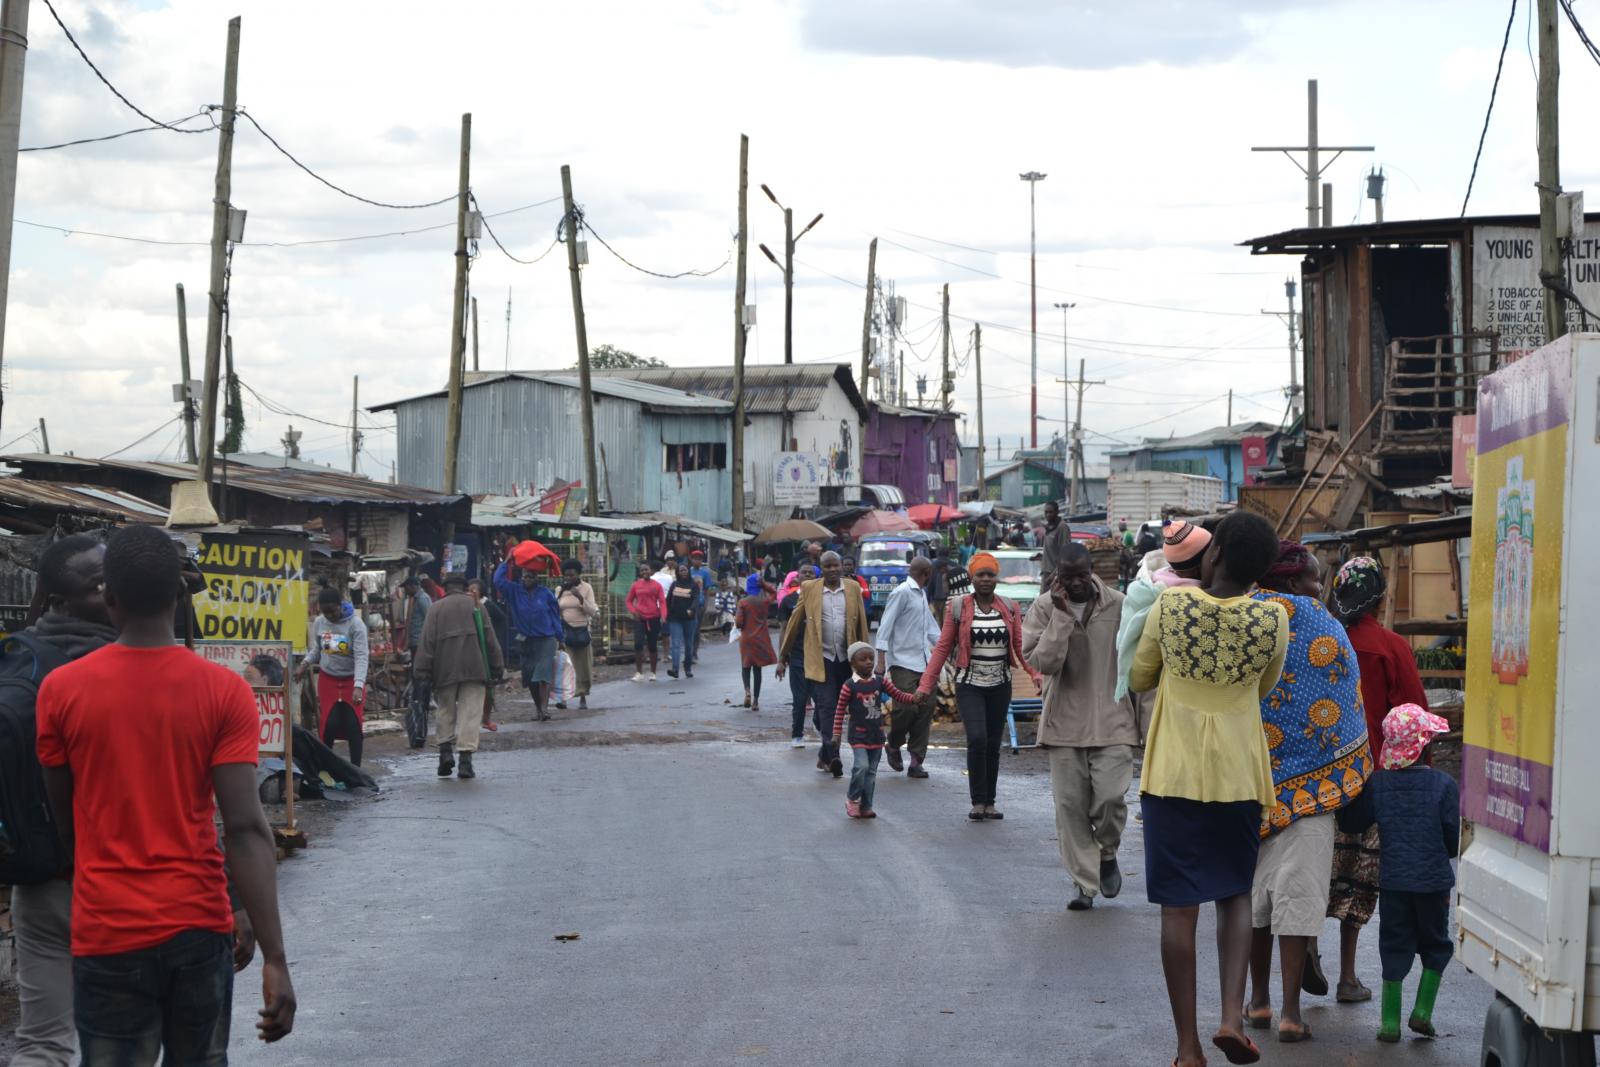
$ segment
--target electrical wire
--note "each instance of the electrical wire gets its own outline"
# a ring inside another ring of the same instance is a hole
[[[1111,431],[1111,436],[1115,436],[1137,429],[1180,416],[1210,404],[1226,399],[1226,393],[1206,398],[1186,408],[1142,422]]]
[[[57,225],[41,223],[14,217],[15,224],[41,229],[56,231],[67,237],[76,236],[88,236],[143,244],[188,247],[209,247],[210,241],[175,241],[114,234],[78,229]]]
[[[182,417],[181,413],[164,421],[158,426],[128,445],[100,457],[102,460],[112,458],[140,445]]]
[[[1593,43],[1580,23],[1570,0],[1559,0],[1560,4],[1568,19],[1588,53],[1596,63],[1600,65],[1600,49]]]
[[[611,246],[589,223],[583,216],[581,210],[575,209],[578,225],[589,232],[609,252],[622,263],[639,272],[656,277],[670,280],[686,277],[707,277],[718,273],[731,264],[731,254],[717,267],[701,270],[687,270],[674,273],[663,273],[647,269],[634,264]]]
[[[429,202],[402,204],[385,202],[362,196],[340,186],[319,174],[292,154],[279,142],[246,110],[240,108],[235,112],[244,118],[281,154],[297,167],[322,184],[348,198],[380,208],[399,210],[417,210],[441,205],[457,199],[457,193]]]
[[[1506,52],[1517,6],[1517,0],[1512,0],[1497,64],[1488,104],[1460,214],[1465,217],[1487,134],[1496,98]],[[1567,12],[1571,18],[1570,6]]]
[[[32,427],[28,431],[9,442],[0,446],[0,453],[8,450],[17,443],[25,439],[31,439],[36,431]]]
[[[100,70],[88,56],[64,22],[50,0],[43,0],[51,15],[79,56],[103,84],[126,106],[148,122],[162,128],[175,129],[172,125],[160,121],[131,102]],[[175,132],[204,132],[180,129]]]
[[[489,225],[488,220],[491,216],[483,212],[481,205],[474,194],[469,191],[469,199],[477,208],[485,230],[491,238],[494,245],[509,259],[516,263],[524,265],[532,265],[537,263],[547,256],[560,242],[559,231],[546,249],[538,255],[531,259],[522,259],[510,253]]]
[[[310,422],[335,428],[347,432],[350,428],[348,423],[335,422],[308,415],[290,408],[264,396],[241,378],[236,377],[241,387],[247,392],[266,410],[275,414],[301,419]],[[380,424],[374,424],[366,428],[381,429],[393,429]]]
[[[202,110],[169,123],[160,123],[102,136],[82,138],[55,144],[24,147],[17,149],[19,153],[48,151],[83,145],[110,141],[140,133],[166,129],[172,132],[188,134],[200,134],[212,132],[218,127],[208,109]],[[209,126],[199,129],[180,128],[179,124],[189,122],[202,117],[212,120]]]

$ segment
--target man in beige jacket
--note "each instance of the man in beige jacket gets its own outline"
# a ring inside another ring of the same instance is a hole
[[[1091,556],[1083,546],[1069,543],[1063,550],[1052,578],[1024,619],[1022,642],[1024,659],[1045,676],[1038,742],[1049,754],[1060,855],[1077,891],[1068,910],[1088,910],[1096,896],[1117,897],[1123,882],[1116,855],[1128,813],[1125,798],[1132,777],[1132,746],[1138,742],[1137,721],[1129,703],[1115,699],[1117,679],[1117,635],[1124,597],[1094,576]]]

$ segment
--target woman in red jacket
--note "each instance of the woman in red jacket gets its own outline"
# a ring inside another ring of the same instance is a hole
[[[1000,565],[992,554],[976,553],[968,564],[972,585],[972,594],[952,599],[946,607],[941,633],[918,689],[919,700],[931,700],[946,661],[952,661],[956,672],[956,700],[966,732],[971,809],[968,818],[973,821],[1003,819],[1003,814],[995,809],[996,786],[1004,725],[1011,695],[1011,668],[1017,666],[1038,680],[1038,674],[1026,664],[1021,651],[1022,613],[1012,602],[995,594]]]
[[[643,667],[646,650],[651,668],[650,681],[657,680],[658,656],[658,644],[666,612],[665,596],[661,585],[652,578],[648,564],[641,563],[638,567],[636,581],[632,584],[626,597],[625,606],[634,619],[634,636],[636,671],[632,681],[644,681]]]
[[[1382,759],[1383,721],[1390,709],[1412,703],[1427,711],[1427,702],[1411,646],[1406,639],[1382,626],[1375,617],[1385,600],[1386,582],[1379,563],[1371,557],[1357,556],[1342,564],[1332,583],[1332,609],[1346,629],[1359,666],[1361,692],[1374,764]],[[1372,994],[1355,973],[1355,956],[1361,929],[1371,918],[1378,899],[1379,856],[1381,845],[1375,824],[1361,835],[1337,834],[1328,915],[1341,920],[1341,968],[1336,994],[1338,1002],[1351,1003],[1370,1000]],[[1312,944],[1312,963],[1316,967],[1316,945]]]

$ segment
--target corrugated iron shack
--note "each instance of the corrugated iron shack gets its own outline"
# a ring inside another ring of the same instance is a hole
[[[957,505],[959,496],[960,450],[956,426],[960,413],[935,409],[901,407],[880,402],[868,404],[869,414],[866,424],[863,481],[872,484],[887,484],[899,487],[906,501]]]
[[[1223,482],[1224,500],[1237,500],[1240,488],[1252,481],[1254,471],[1275,462],[1279,438],[1278,428],[1271,423],[1251,421],[1216,427],[1190,435],[1163,439],[1148,439],[1141,445],[1114,450],[1108,454],[1111,474],[1129,471],[1163,471],[1216,478]],[[1259,453],[1252,464],[1246,445],[1250,442]]]
[[[848,488],[864,481],[861,470],[863,427],[869,413],[848,364],[746,365],[744,391],[746,422],[744,445],[747,528],[757,531],[790,514],[793,507],[774,503],[775,456],[784,451],[808,452],[817,458],[821,476],[819,505],[840,507],[847,502]],[[733,391],[733,372],[730,366],[635,368],[597,372],[597,379],[631,379],[731,402]],[[692,511],[663,506],[660,510],[706,518]],[[731,503],[715,521],[729,522]]]
[[[731,518],[731,403],[648,382],[594,376],[599,509],[611,512],[667,512],[723,524]],[[475,495],[533,496],[564,483],[582,483],[584,471],[580,390],[576,373],[511,371],[470,373],[463,392],[457,489]],[[372,412],[393,410],[397,416],[398,476],[405,481],[436,488],[443,486],[447,407],[445,390],[374,406]]]

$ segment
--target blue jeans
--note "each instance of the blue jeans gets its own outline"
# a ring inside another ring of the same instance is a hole
[[[787,677],[790,688],[792,701],[792,739],[803,739],[806,706],[810,698],[810,684],[805,675],[804,663],[803,659],[790,659],[787,669]]]
[[[667,625],[671,646],[670,664],[672,672],[677,672],[681,665],[693,666],[692,643],[697,624],[696,620],[668,619]]]
[[[812,681],[810,685],[813,708],[813,723],[823,741],[818,760],[827,763],[839,758],[839,740],[833,736],[833,727],[841,688],[850,678],[852,671],[848,662],[825,659],[823,663],[826,678],[821,682]]]
[[[854,749],[854,760],[851,772],[848,799],[860,802],[864,810],[872,809],[875,791],[876,775],[882,753],[882,749],[874,748],[870,749],[858,747]]]
[[[72,965],[75,1015],[84,1067],[153,1067],[161,1055],[163,1067],[226,1067],[230,1028],[233,976],[231,936],[207,930],[189,930],[151,948],[113,955],[75,957]]]

